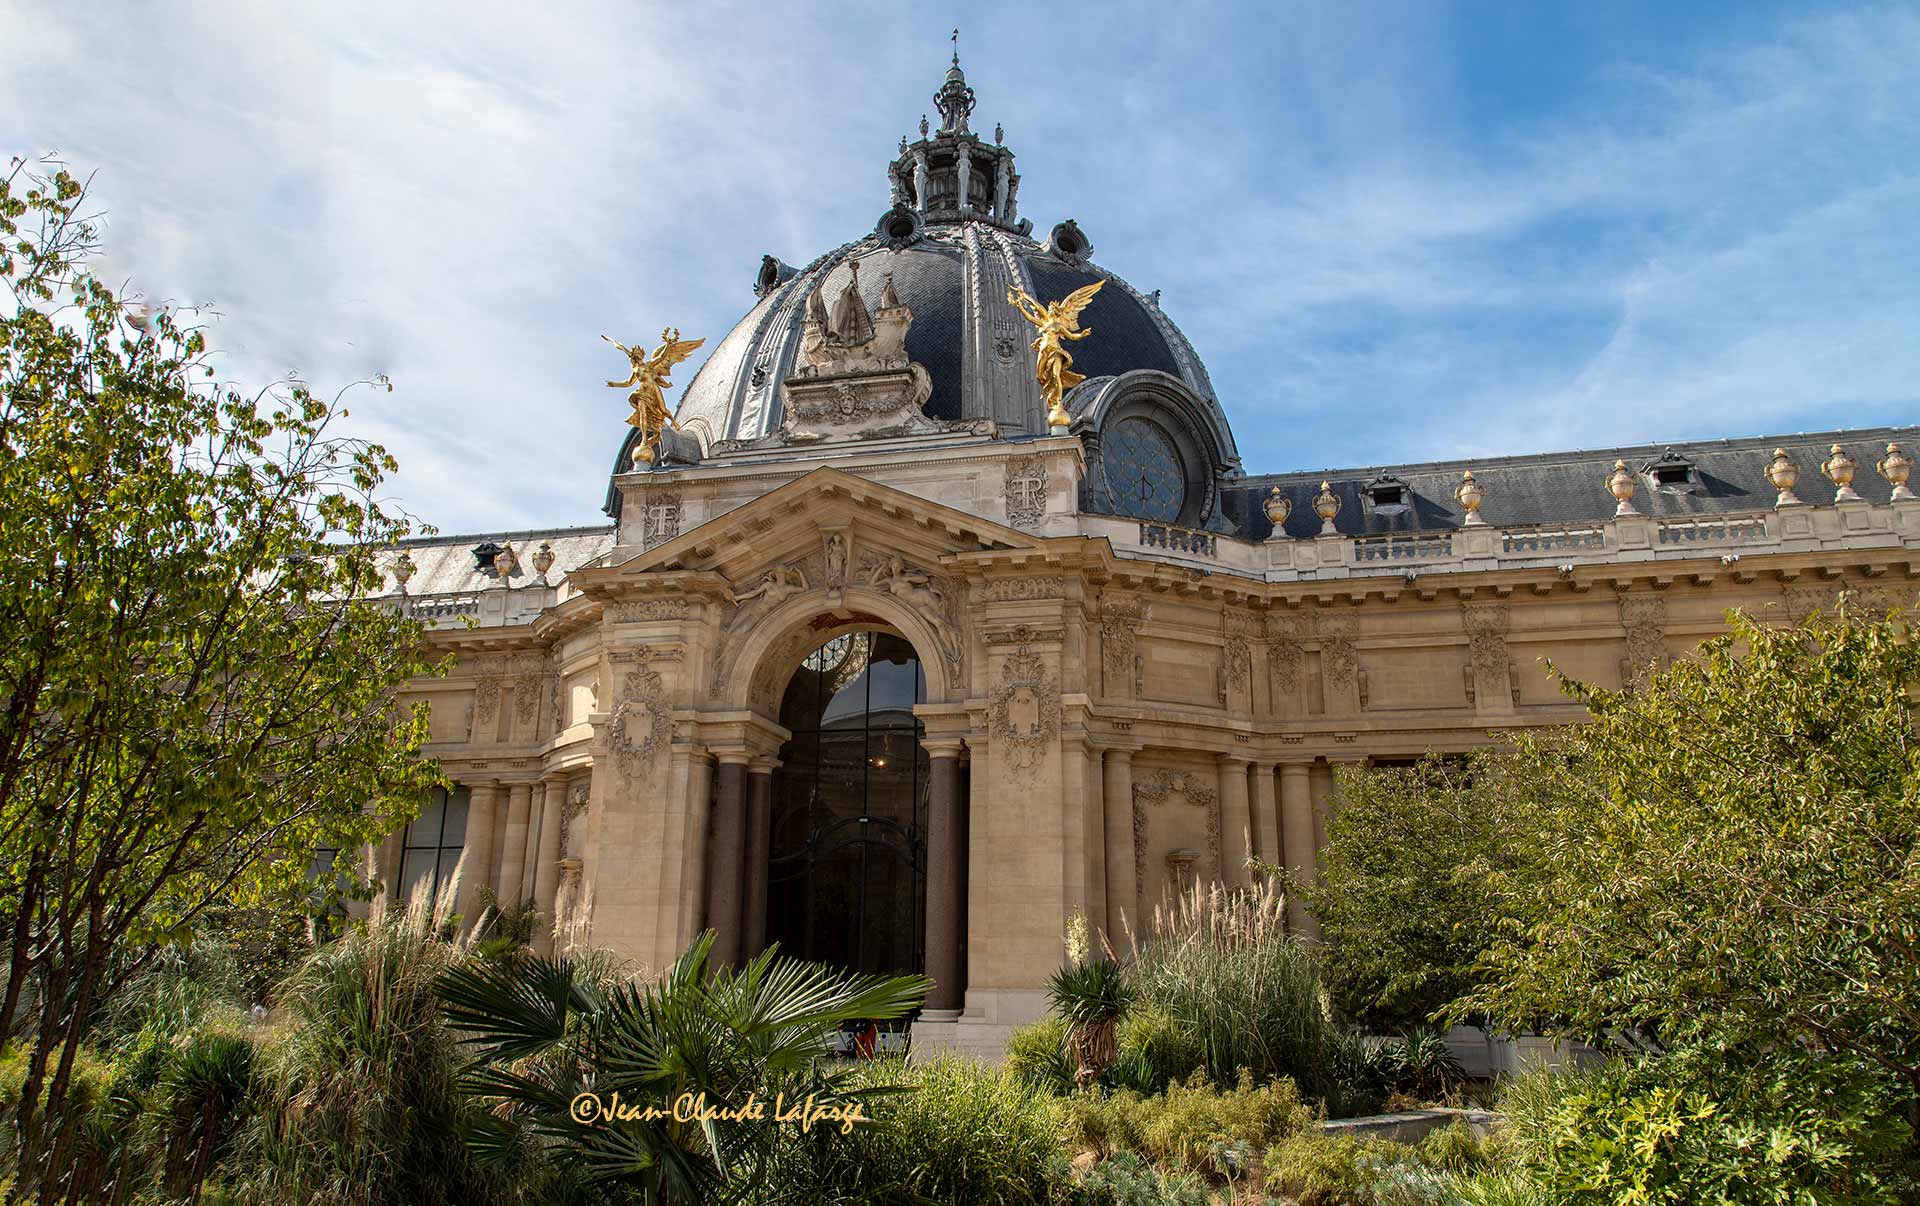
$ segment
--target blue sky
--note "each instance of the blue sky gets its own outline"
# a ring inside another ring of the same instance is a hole
[[[396,390],[355,399],[353,431],[387,442],[401,462],[396,499],[446,532],[594,523],[623,426],[614,355],[598,337],[646,338],[668,323],[716,342],[747,307],[762,253],[799,264],[869,229],[888,201],[883,166],[932,101],[956,23],[981,130],[1002,122],[1021,167],[1021,211],[1040,230],[1077,218],[1102,264],[1161,299],[1206,362],[1251,471],[1264,472],[1914,422],[1920,395],[1920,6],[1621,3],[1033,5],[765,4],[521,6],[339,3],[290,7],[15,4],[0,10],[0,41],[15,49],[0,88],[12,155],[55,151],[96,180],[108,216],[106,272],[156,299],[214,303],[224,373],[251,386],[294,372],[324,391],[384,371]]]

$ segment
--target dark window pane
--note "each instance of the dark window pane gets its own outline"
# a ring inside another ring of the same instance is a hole
[[[408,826],[403,839],[403,845],[409,847],[438,846],[445,809],[447,794],[444,789],[435,789],[429,802],[424,805],[419,814]]]
[[[459,849],[464,843],[471,792],[465,788],[458,788],[447,805],[445,822],[438,845]]]

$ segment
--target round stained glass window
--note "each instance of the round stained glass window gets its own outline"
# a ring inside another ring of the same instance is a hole
[[[1170,523],[1179,520],[1186,499],[1186,482],[1182,461],[1170,437],[1161,427],[1147,419],[1132,417],[1121,420],[1102,439],[1103,459],[1113,504],[1119,512],[1139,518]]]

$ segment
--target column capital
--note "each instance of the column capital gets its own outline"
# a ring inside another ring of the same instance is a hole
[[[1277,762],[1282,772],[1305,772],[1310,771],[1315,759],[1313,755],[1289,755],[1280,757]]]
[[[1253,761],[1253,756],[1250,752],[1234,750],[1216,752],[1216,761],[1223,765],[1233,763],[1247,764]]]
[[[958,758],[965,743],[959,736],[923,737],[919,743],[931,758]]]
[[[712,754],[721,766],[734,765],[746,766],[754,762],[755,756],[751,751],[742,749],[713,751]]]
[[[770,756],[761,756],[753,759],[749,764],[749,774],[756,774],[769,775],[784,764],[781,759]]]
[[[1144,746],[1139,744],[1130,745],[1104,745],[1096,747],[1102,751],[1107,761],[1117,765],[1128,765],[1135,754],[1142,752]]]
[[[557,787],[564,788],[572,777],[571,771],[563,770],[549,770],[541,776],[540,782],[549,789]]]

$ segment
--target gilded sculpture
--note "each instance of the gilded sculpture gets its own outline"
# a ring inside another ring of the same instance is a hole
[[[1071,420],[1061,403],[1065,393],[1086,378],[1071,370],[1073,359],[1061,341],[1079,341],[1093,332],[1079,328],[1078,317],[1105,283],[1101,280],[1075,290],[1058,302],[1043,304],[1016,287],[1008,289],[1008,301],[1040,332],[1030,346],[1037,353],[1036,377],[1048,406],[1047,422],[1050,428],[1065,428]]]
[[[655,459],[662,433],[668,428],[677,426],[664,398],[664,391],[672,386],[671,370],[704,344],[704,339],[682,340],[677,328],[665,328],[659,345],[650,355],[643,347],[629,347],[608,337],[603,338],[624,353],[629,359],[631,371],[627,380],[607,383],[610,388],[633,388],[627,397],[633,411],[626,421],[640,430],[640,440],[633,454],[635,464],[651,464]]]

